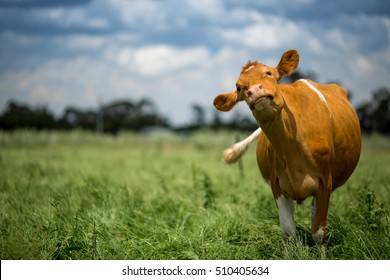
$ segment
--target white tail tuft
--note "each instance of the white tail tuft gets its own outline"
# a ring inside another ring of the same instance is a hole
[[[245,152],[253,140],[257,138],[261,132],[261,128],[258,128],[258,129],[245,139],[244,140],[233,145],[224,151],[223,156],[223,160],[228,164],[232,164],[238,161]]]

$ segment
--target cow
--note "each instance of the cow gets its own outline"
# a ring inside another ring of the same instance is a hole
[[[314,242],[324,251],[328,209],[331,194],[335,189],[344,184],[353,172],[359,160],[361,149],[361,133],[358,119],[356,113],[348,100],[346,90],[337,84],[320,84],[310,80],[301,79],[291,84],[278,84],[280,79],[293,73],[297,68],[300,56],[296,50],[288,50],[282,56],[276,68],[270,67],[257,61],[250,61],[243,67],[236,84],[236,90],[230,93],[217,95],[214,100],[214,106],[221,111],[230,111],[240,101],[246,102],[259,127],[256,131],[243,141],[235,144],[224,152],[224,160],[228,163],[233,163],[239,159],[253,140],[258,138],[256,152],[258,166],[263,177],[271,187],[278,210],[282,236],[283,240],[296,240],[296,226],[294,220],[294,200],[299,204],[309,197],[313,197],[312,206],[312,220],[311,231]]]

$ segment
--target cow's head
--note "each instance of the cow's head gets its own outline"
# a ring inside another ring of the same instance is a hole
[[[276,113],[280,111],[284,104],[283,97],[278,92],[278,88],[277,84],[281,77],[290,75],[294,72],[298,65],[299,61],[299,53],[295,50],[289,50],[283,54],[279,63],[276,68],[271,67],[257,62],[250,62],[245,66],[244,66],[236,83],[236,91],[231,93],[221,94],[215,97],[214,102],[214,106],[221,111],[230,111],[238,101],[244,100],[248,105],[257,121],[269,121],[275,118]]]

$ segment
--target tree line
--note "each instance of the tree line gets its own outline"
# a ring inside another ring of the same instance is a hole
[[[168,120],[163,116],[158,113],[155,104],[150,99],[142,99],[136,102],[129,100],[118,100],[103,106],[96,110],[86,109],[85,110],[74,107],[67,107],[59,118],[57,117],[45,106],[34,108],[26,104],[23,104],[14,100],[9,101],[8,105],[2,115],[0,115],[0,128],[4,130],[26,129],[47,130],[66,130],[79,129],[116,134],[121,130],[126,130],[139,131],[143,128],[148,126],[165,127],[170,127]]]
[[[77,129],[116,134],[121,131],[133,131],[137,132],[148,131],[155,129],[168,129],[174,131],[192,131],[205,128],[239,130],[251,130],[256,128],[256,123],[250,117],[237,113],[229,120],[224,120],[220,117],[220,113],[215,111],[211,121],[206,120],[206,110],[201,104],[191,104],[191,110],[193,115],[192,119],[188,124],[177,126],[173,126],[167,118],[159,113],[154,102],[148,99],[142,99],[139,101],[134,101],[129,100],[118,100],[103,106],[96,110],[88,109],[82,109],[74,107],[66,107],[61,116],[57,117],[45,106],[35,108],[29,105],[13,100],[9,101],[4,111],[0,116],[0,129],[7,131],[22,129],[49,130],[70,130]]]
[[[361,128],[364,133],[372,133],[374,132],[387,135],[390,135],[390,90],[387,88],[379,88],[373,92],[371,99],[357,107],[356,110],[359,120]]]
[[[95,110],[72,107],[67,107],[61,116],[57,117],[45,106],[34,108],[27,104],[23,104],[14,100],[9,101],[8,105],[0,116],[0,129],[9,131],[19,129],[54,130],[66,130],[79,129],[116,134],[120,131],[143,131],[158,128],[162,128],[177,131],[191,131],[206,128],[210,128],[215,130],[222,129],[251,131],[257,128],[257,125],[252,117],[235,112],[231,119],[227,120],[222,119],[219,111],[213,110],[213,116],[210,120],[206,119],[206,110],[201,104],[192,104],[191,111],[193,116],[190,124],[179,126],[173,126],[166,117],[160,114],[155,103],[149,99],[144,98],[138,101],[126,100],[114,101]],[[356,110],[363,133],[371,133],[375,132],[390,135],[390,90],[386,88],[379,88],[372,93],[371,99],[356,107]],[[283,82],[291,83],[301,78],[315,79],[315,74],[296,72]],[[349,92],[350,99],[354,95]]]

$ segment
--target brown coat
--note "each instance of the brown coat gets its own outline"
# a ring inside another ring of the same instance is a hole
[[[232,109],[237,102],[242,100],[247,103],[263,132],[259,135],[257,143],[257,162],[262,175],[271,186],[274,197],[278,204],[279,209],[294,200],[300,203],[308,197],[313,196],[313,211],[312,230],[313,238],[319,243],[325,243],[325,229],[330,195],[332,191],[343,184],[351,175],[359,161],[361,146],[361,135],[357,115],[347,98],[346,91],[337,84],[318,84],[312,81],[300,80],[292,84],[277,84],[280,78],[295,71],[299,61],[299,55],[294,49],[284,53],[277,67],[273,68],[257,62],[251,62],[244,66],[236,84],[236,92],[218,95],[214,100],[214,104],[217,109],[224,111]],[[287,223],[286,229],[283,233],[284,237],[295,236],[295,224],[291,225],[291,218],[280,217],[282,223]],[[292,208],[289,215],[293,216],[293,206],[289,205],[286,209]]]

